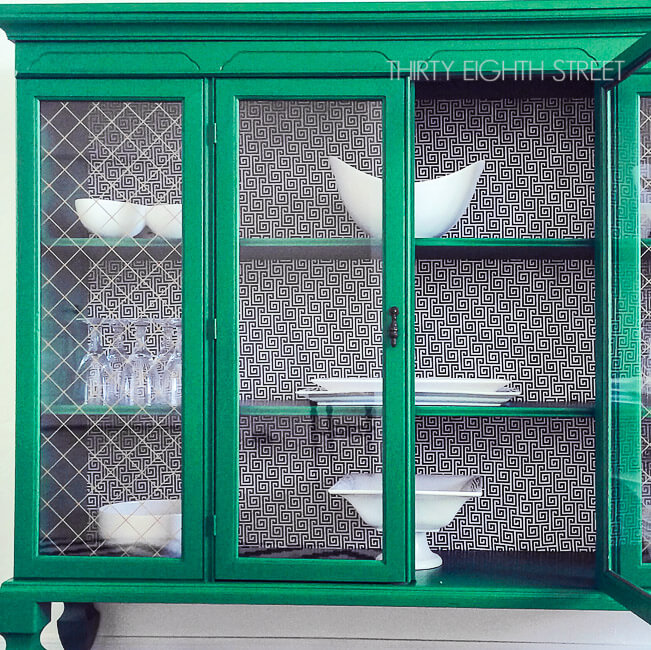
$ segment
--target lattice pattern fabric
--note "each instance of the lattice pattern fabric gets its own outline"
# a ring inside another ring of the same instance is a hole
[[[117,500],[128,501],[144,498],[175,498],[181,493],[180,416],[155,416],[137,409],[130,415],[120,415],[119,407],[109,406],[105,417],[84,415],[79,364],[87,349],[88,327],[79,317],[99,319],[103,350],[112,342],[110,319],[125,319],[127,323],[125,349],[128,354],[134,342],[132,322],[136,319],[155,319],[148,327],[147,347],[154,357],[161,349],[161,319],[181,318],[182,240],[162,240],[146,228],[135,239],[126,235],[112,241],[91,233],[82,225],[75,209],[75,200],[84,198],[131,202],[144,205],[180,203],[182,194],[181,155],[181,102],[59,102],[41,102],[41,135],[42,299],[43,305],[41,367],[42,372],[41,499],[41,552],[47,554],[164,555],[164,549],[136,544],[118,548],[109,546],[97,536],[97,508]]]

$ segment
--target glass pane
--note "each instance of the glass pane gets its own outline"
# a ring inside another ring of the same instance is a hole
[[[264,557],[377,559],[382,548],[382,294],[382,103],[378,101],[249,100],[240,102],[239,129],[240,281],[239,300],[240,444],[239,547],[241,556]],[[359,491],[369,492],[361,501]]]
[[[42,243],[41,404],[40,553],[50,555],[181,556],[181,481],[182,213],[181,102],[142,101],[49,101],[41,103],[41,237]]]
[[[651,562],[651,417],[651,355],[651,239],[651,195],[651,98],[641,97],[640,102],[640,226],[641,247],[640,284],[641,289],[640,302],[640,348],[642,405],[641,444],[641,480],[642,514],[641,518],[642,534],[642,562],[647,563]]]

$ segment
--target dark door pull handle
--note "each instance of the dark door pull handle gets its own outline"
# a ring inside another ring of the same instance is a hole
[[[391,347],[396,347],[398,335],[399,331],[398,330],[397,317],[399,313],[399,309],[394,306],[389,309],[389,313],[391,317],[391,322],[389,326],[389,336],[391,343]]]

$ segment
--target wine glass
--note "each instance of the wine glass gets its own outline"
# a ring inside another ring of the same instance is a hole
[[[124,403],[123,384],[123,377],[125,365],[127,361],[128,353],[125,342],[125,323],[119,320],[111,319],[112,340],[106,355],[106,365],[104,395],[104,403],[108,405],[113,405]]]
[[[152,356],[146,345],[145,340],[148,322],[141,319],[135,322],[135,341],[134,348],[125,365],[123,379],[123,394],[126,404],[130,405],[145,406],[152,405],[152,393],[151,370],[153,362]]]
[[[642,404],[648,408],[651,406],[651,320],[643,320],[640,333],[641,341],[640,370],[641,378],[641,396]]]
[[[181,405],[182,401],[182,331],[180,319],[173,319],[171,322],[177,333],[175,346],[172,354],[166,365],[163,375],[163,388],[165,392],[167,402],[170,406],[177,407]]]
[[[175,324],[177,320],[169,319],[165,319],[162,323],[163,338],[161,351],[156,357],[153,362],[150,371],[150,377],[152,388],[152,404],[165,405],[169,403],[165,385],[165,370],[170,360],[173,356],[175,347],[174,340]]]
[[[88,345],[87,350],[80,362],[77,370],[77,374],[80,381],[80,393],[77,397],[84,405],[100,405],[104,404],[107,363],[107,359],[102,350],[99,330],[100,320],[96,318],[83,318],[84,322],[88,325]]]

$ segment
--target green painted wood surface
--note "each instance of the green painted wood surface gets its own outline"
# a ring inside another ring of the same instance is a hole
[[[640,343],[641,273],[639,227],[639,178],[625,170],[636,169],[640,163],[639,112],[639,94],[651,94],[651,83],[643,77],[632,76],[617,86],[616,163],[616,177],[617,215],[611,229],[614,270],[614,282],[612,339],[616,345],[613,354],[611,377],[611,399],[614,403],[611,436],[611,508],[615,508],[614,515],[615,532],[612,537],[611,569],[628,580],[638,583],[646,572],[651,578],[651,566],[642,566],[641,509],[642,496],[641,487],[642,474],[640,356]]]
[[[448,570],[436,580],[436,572],[416,572],[416,581],[406,584],[380,584],[344,583],[335,585],[313,582],[218,581],[214,583],[155,581],[138,582],[85,580],[81,581],[10,581],[0,587],[0,602],[9,603],[11,599],[84,602],[216,603],[393,606],[433,606],[489,608],[502,607],[545,609],[622,609],[621,605],[591,585],[589,565],[579,559],[559,563],[556,556],[565,554],[529,553],[485,553],[485,557],[451,567],[452,556],[448,556]]]
[[[167,75],[199,76],[209,72],[229,74],[273,74],[284,70],[291,74],[384,74],[389,58],[421,58],[442,52],[486,52],[486,45],[507,57],[533,51],[577,53],[589,60],[617,53],[651,27],[651,6],[645,2],[580,2],[463,3],[397,3],[286,5],[147,5],[113,5],[5,6],[0,9],[0,23],[18,40],[17,65],[21,73],[37,75],[113,75],[128,72],[156,77]],[[417,588],[413,585],[291,585],[279,583],[122,583],[111,565],[72,558],[54,558],[37,569],[40,576],[60,576],[64,562],[72,568],[67,577],[86,575],[117,577],[115,582],[5,584],[0,593],[61,600],[136,600],[148,602],[302,602],[309,604],[390,604],[543,607],[618,607],[598,591],[534,587],[500,588],[469,576],[467,586]],[[19,94],[19,158],[26,162],[18,177],[21,222],[18,249],[22,272],[19,281],[19,349],[26,351],[18,371],[18,421],[21,480],[28,476],[32,487],[38,472],[35,439],[39,404],[33,378],[38,376],[38,357],[33,353],[36,334],[21,326],[31,321],[38,306],[38,261],[37,184],[33,145],[37,140],[34,99],[24,84]],[[219,242],[214,252],[212,225],[229,203],[211,204],[221,172],[233,173],[232,160],[215,160],[213,150],[203,147],[198,130],[183,145],[192,146],[193,160],[212,172],[195,197],[197,206],[204,198],[208,225],[193,231],[195,245],[206,244],[188,270],[204,275],[206,295],[194,297],[196,323],[223,314],[220,306],[226,298],[238,263],[227,264],[211,277],[212,263],[232,251],[235,238]],[[608,363],[610,255],[604,221],[597,226],[598,307],[597,390],[598,455],[607,484],[611,450],[608,435],[616,433],[610,424],[609,381],[602,369]],[[193,467],[185,469],[184,480],[193,480],[198,511],[203,497],[209,514],[221,498],[212,488],[238,479],[232,474],[212,475],[212,433],[220,430],[222,421],[201,424],[197,416],[195,430],[208,433],[188,440]],[[206,364],[198,368],[200,404],[208,418],[222,389],[233,391],[233,378],[224,375],[227,360],[204,343],[206,333],[197,326],[193,348]],[[19,554],[33,553],[37,503],[31,486],[17,493]],[[109,94],[121,88],[130,96],[150,90],[155,95],[172,87],[182,89],[205,87],[208,81],[164,82],[100,82]],[[420,409],[408,404],[404,407],[406,439],[399,462],[405,466],[403,488],[408,498],[413,488],[413,419]],[[409,209],[404,236],[406,287],[413,287],[414,256],[429,246],[410,242]],[[575,409],[508,407],[514,417],[520,408],[523,415],[591,416],[591,406]],[[160,565],[132,562],[120,560],[126,574],[159,579]],[[599,533],[607,535],[609,496],[598,482]],[[192,102],[199,126],[213,112],[215,99],[206,92],[202,103]],[[577,246],[553,243],[548,249],[568,255],[592,254],[592,241]],[[405,517],[401,544],[406,558],[410,559],[410,501],[400,508]],[[413,359],[406,354],[403,390],[413,398]],[[204,579],[213,578],[213,546],[203,548]],[[404,289],[405,319],[413,319],[413,289]],[[405,320],[405,350],[413,345],[413,321]],[[428,248],[440,255],[457,245],[436,243]],[[641,592],[632,599],[625,590],[622,600],[632,607],[640,603]],[[172,578],[177,567],[165,563],[163,577]],[[94,37],[102,41],[85,45],[65,43]],[[529,245],[506,242],[499,247],[524,250]],[[56,88],[67,94],[78,86],[62,82]],[[492,257],[491,245],[478,243],[475,248]],[[202,386],[214,383],[216,394],[201,394]],[[404,178],[413,178],[413,167],[405,163]],[[460,41],[475,36],[475,43],[460,47]],[[333,50],[344,48],[347,56],[333,56]],[[48,82],[35,82],[35,89],[49,88]],[[236,330],[226,323],[225,333],[236,336]],[[127,41],[134,38],[154,39],[152,43]],[[18,573],[32,567],[18,561]],[[83,81],[82,86],[101,87],[92,81]],[[407,118],[404,133],[413,138]],[[627,440],[616,438],[611,442],[623,445]],[[407,91],[402,106],[410,106]],[[186,41],[205,36],[206,42]]]
[[[141,81],[135,86],[130,80],[116,80],[110,82],[93,80],[24,80],[18,86],[18,159],[21,163],[18,173],[18,258],[20,266],[17,289],[17,345],[20,352],[17,363],[15,575],[20,577],[95,578],[148,578],[182,579],[201,578],[204,538],[203,479],[203,357],[204,351],[203,276],[204,272],[202,190],[204,121],[202,83],[196,80],[174,81]],[[192,395],[193,399],[183,398],[183,557],[179,559],[160,558],[68,557],[38,555],[39,530],[40,368],[40,198],[39,101],[59,99],[74,100],[179,100],[183,102],[183,151],[184,245],[186,252],[183,269],[184,375],[184,395]]]

